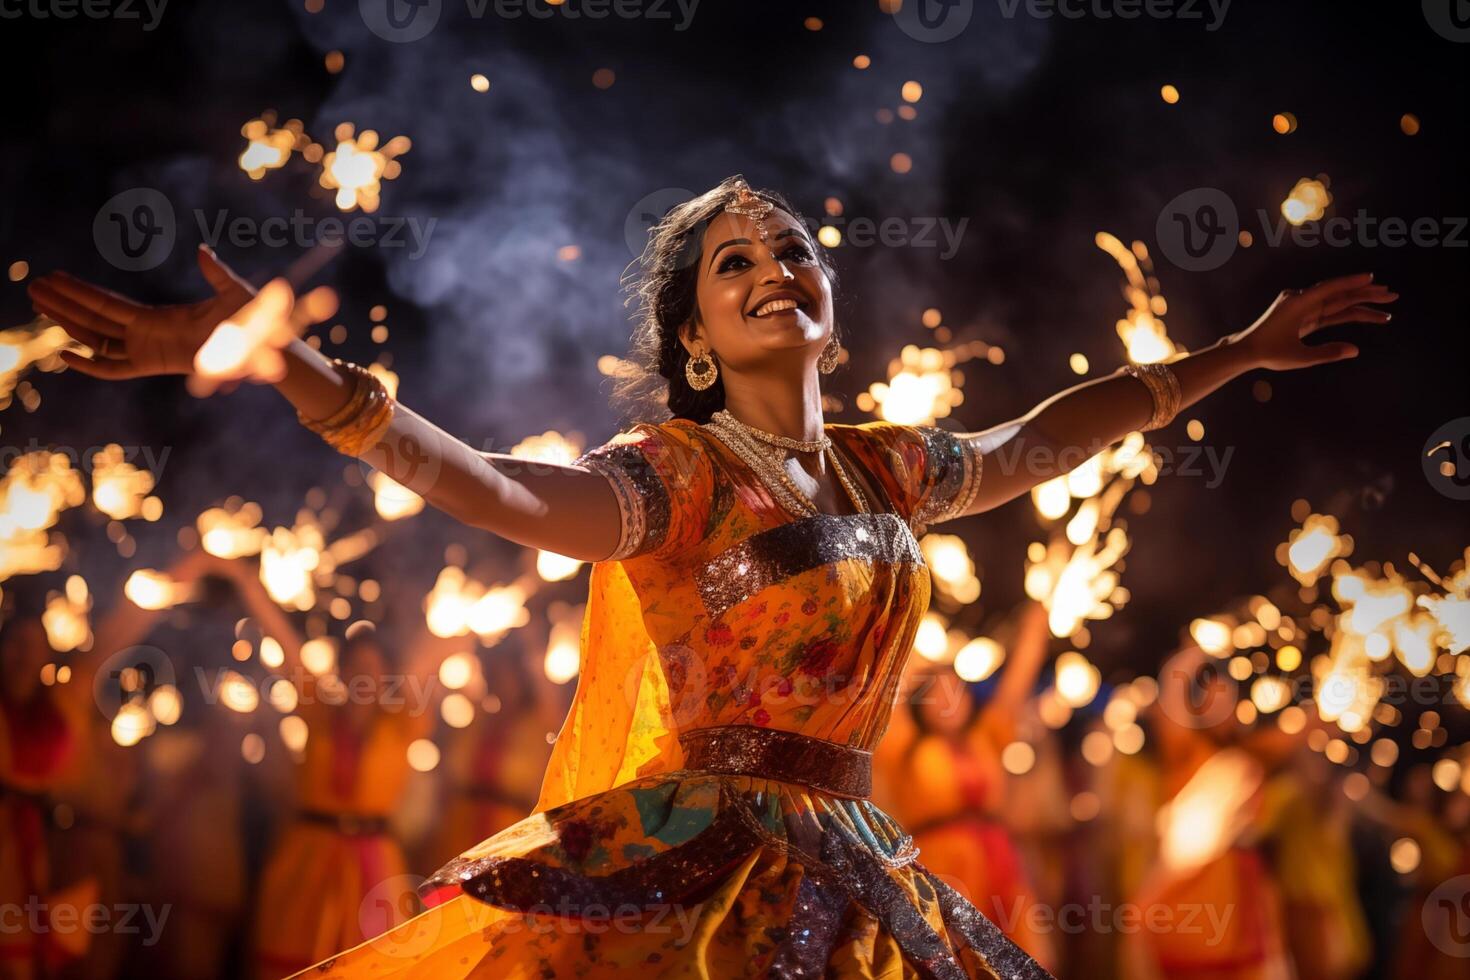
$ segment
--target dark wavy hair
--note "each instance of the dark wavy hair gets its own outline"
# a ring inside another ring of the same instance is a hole
[[[669,210],[651,230],[636,272],[625,278],[629,306],[637,306],[627,368],[617,376],[612,398],[613,405],[631,419],[654,421],[679,417],[703,424],[725,404],[724,383],[719,379],[703,392],[692,389],[686,382],[685,367],[690,358],[680,339],[680,329],[697,316],[697,289],[704,234],[711,220],[721,214],[744,178],[734,174],[704,193]],[[761,188],[753,192],[807,229],[813,253],[835,291],[836,275],[829,256],[811,232],[811,226],[781,193]]]

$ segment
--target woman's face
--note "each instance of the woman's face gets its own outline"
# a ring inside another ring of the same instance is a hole
[[[777,208],[764,219],[768,240],[762,242],[753,219],[724,212],[715,217],[706,228],[698,270],[697,307],[693,327],[684,331],[683,338],[688,351],[712,350],[719,365],[737,373],[777,363],[794,363],[804,370],[815,363],[832,332],[832,287],[801,224]]]

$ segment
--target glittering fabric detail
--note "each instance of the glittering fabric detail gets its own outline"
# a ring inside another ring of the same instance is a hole
[[[684,843],[600,876],[519,856],[491,856],[451,861],[420,889],[427,894],[455,884],[479,901],[510,910],[589,920],[638,911],[645,915],[662,915],[702,901],[714,885],[761,846],[782,852],[801,865],[803,879],[796,893],[796,904],[771,960],[770,976],[797,977],[821,975],[853,904],[875,917],[898,943],[907,961],[921,976],[935,980],[961,980],[970,976],[956,949],[971,949],[991,976],[1008,980],[1049,980],[1049,975],[967,902],[915,861],[911,837],[886,842],[875,836],[898,828],[866,801],[843,800],[835,810],[811,816],[813,824],[800,831],[805,847],[767,825],[772,810],[768,793],[743,793],[731,782],[720,786],[718,811],[706,827]],[[938,911],[938,919],[927,918],[919,906]],[[698,773],[670,774],[698,778]],[[940,933],[940,920],[949,936]]]
[[[925,562],[910,529],[896,514],[820,515],[793,521],[755,533],[719,554],[696,573],[697,585],[705,608],[712,618],[769,587],[808,570],[845,559],[885,562],[912,562],[922,566]]]
[[[604,560],[620,560],[658,548],[667,532],[669,525],[670,502],[667,490],[638,444],[630,442],[604,445],[582,455],[574,462],[600,474],[608,481],[617,499],[621,518],[621,534],[617,549]]]
[[[741,815],[738,802],[723,806],[709,827],[688,842],[642,861],[600,876],[587,875],[524,858],[491,856],[475,860],[455,859],[420,887],[421,893],[430,893],[448,883],[457,883],[471,896],[490,904],[520,911],[547,910],[570,918],[633,909],[654,912],[680,902],[697,901],[703,889],[741,863],[760,842]]]
[[[808,978],[825,976],[832,951],[839,937],[839,930],[852,900],[832,876],[806,873],[797,888],[796,905],[790,918],[785,936],[775,951],[767,976],[773,978]]]
[[[1006,937],[997,926],[977,910],[973,905],[935,875],[925,870],[924,874],[937,896],[946,926],[962,937],[969,947],[982,953],[991,969],[1003,980],[1018,978],[1036,978],[1040,980],[1050,980],[1050,974],[1022,949]]]
[[[691,730],[680,734],[679,739],[684,751],[686,768],[728,775],[747,775],[800,784],[838,796],[865,799],[871,795],[872,752],[788,731],[750,726],[732,725]]]
[[[926,465],[929,470],[930,491],[914,515],[915,524],[934,524],[960,516],[973,500],[978,488],[983,464],[981,455],[971,442],[936,426],[917,426],[917,431],[924,437]]]
[[[863,831],[866,822],[823,819],[819,855],[813,855],[789,840],[778,838],[754,822],[752,829],[767,845],[785,851],[801,861],[808,876],[827,883],[821,890],[828,894],[835,885],[876,918],[891,932],[907,959],[923,977],[939,980],[963,980],[970,975],[956,958],[950,943],[927,921],[891,871],[912,867],[917,875],[915,882],[922,899],[939,902],[944,923],[981,959],[992,976],[1006,980],[1055,980],[1043,968],[1012,942],[973,906],[916,862],[917,852],[910,837],[904,836],[893,853]]]

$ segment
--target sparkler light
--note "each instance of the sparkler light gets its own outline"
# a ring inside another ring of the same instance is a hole
[[[1159,812],[1160,856],[1165,867],[1173,873],[1182,875],[1204,866],[1224,853],[1244,828],[1248,817],[1247,804],[1262,784],[1263,776],[1259,765],[1243,750],[1227,749],[1216,753],[1201,766],[1174,798]]]
[[[244,501],[237,497],[231,497],[220,507],[210,508],[201,513],[196,521],[201,547],[210,554],[220,558],[233,559],[258,554],[268,533],[259,526],[263,512],[258,504]]]
[[[524,603],[532,590],[525,579],[505,586],[487,587],[467,577],[463,570],[455,566],[445,566],[425,600],[426,619],[430,632],[442,638],[461,636],[474,631],[486,644],[496,642],[511,629],[523,626],[530,620]]]
[[[15,459],[0,482],[0,582],[13,576],[54,570],[60,567],[64,554],[65,539],[48,533],[63,510],[81,505],[87,498],[79,473],[71,468],[70,461],[62,454],[42,450],[25,454]]]
[[[95,507],[114,520],[123,520],[139,516],[151,521],[156,520],[162,515],[162,501],[156,497],[148,497],[155,484],[154,476],[126,461],[124,451],[120,445],[110,444],[92,455],[92,500]]]
[[[553,625],[543,663],[543,669],[546,677],[553,683],[560,685],[568,683],[577,677],[580,669],[580,629],[576,622],[569,618]]]
[[[1004,661],[1005,652],[999,643],[988,637],[977,637],[964,645],[956,654],[953,667],[956,673],[962,680],[972,683],[984,681],[994,673]]]
[[[296,119],[288,120],[283,128],[274,128],[274,114],[268,113],[263,117],[249,121],[241,129],[241,133],[249,143],[239,158],[239,167],[253,180],[261,180],[268,170],[284,167],[289,160],[292,151],[304,149],[311,140],[305,135],[302,123]]]
[[[395,178],[401,171],[401,165],[394,159],[411,149],[411,142],[406,136],[395,137],[379,148],[379,136],[374,130],[365,130],[355,137],[353,124],[345,123],[336,129],[337,148],[322,159],[321,186],[336,191],[335,204],[345,212],[359,207],[370,213],[378,209],[382,181]]]
[[[1325,213],[1326,207],[1331,204],[1332,198],[1323,179],[1301,178],[1281,205],[1281,214],[1293,225],[1298,226],[1310,221],[1319,220]]]
[[[13,395],[25,374],[33,366],[44,371],[59,371],[65,366],[57,355],[60,350],[77,346],[63,328],[43,316],[24,326],[0,331],[0,411],[10,406]],[[29,411],[35,405],[27,405]]]
[[[138,607],[147,610],[160,610],[169,608],[183,599],[187,590],[171,579],[167,574],[151,569],[136,569],[129,576],[124,585],[124,595]]]
[[[1292,575],[1304,586],[1312,586],[1333,559],[1350,555],[1353,548],[1352,537],[1340,533],[1337,519],[1330,515],[1310,514],[1303,522],[1301,528],[1291,532],[1286,543],[1277,550],[1278,561],[1287,566]]]
[[[956,602],[963,604],[975,602],[979,597],[981,590],[981,582],[975,574],[975,566],[964,540],[957,535],[925,534],[919,545],[929,565],[933,581],[939,591]]]
[[[79,575],[72,575],[67,578],[64,592],[49,596],[41,619],[49,644],[54,651],[63,652],[86,647],[90,643],[92,635],[87,617],[92,605],[86,581]]]
[[[268,283],[251,300],[231,317],[217,326],[195,354],[193,374],[188,379],[189,390],[201,398],[212,393],[221,382],[246,380],[258,383],[274,383],[285,376],[285,362],[281,350],[308,325],[329,318],[337,310],[337,296],[329,287],[319,287],[298,299],[286,279],[278,278]]]
[[[1130,309],[1116,325],[1117,332],[1124,343],[1129,360],[1135,363],[1152,363],[1167,360],[1181,350],[1169,338],[1162,317],[1167,311],[1167,303],[1158,290],[1158,280],[1151,275],[1151,262],[1145,244],[1136,240],[1130,249],[1114,236],[1106,232],[1099,232],[1095,237],[1096,245],[1115,259],[1126,275],[1124,293],[1130,304]]]
[[[937,349],[907,345],[900,351],[900,357],[890,364],[888,383],[877,382],[870,386],[866,394],[877,407],[880,417],[891,422],[908,425],[931,424],[938,418],[947,417],[953,408],[962,403],[963,396],[959,386],[964,381],[956,368],[957,358],[954,353]]]

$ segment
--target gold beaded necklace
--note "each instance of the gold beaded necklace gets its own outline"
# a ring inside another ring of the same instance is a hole
[[[799,488],[786,470],[784,452],[772,452],[746,430],[754,429],[723,410],[716,413],[706,425],[752,470],[782,506],[795,516],[817,516],[821,514],[812,499]],[[834,450],[828,437],[822,436],[821,446],[834,473],[858,512],[867,513],[868,509],[846,468]],[[775,439],[789,438],[754,430]]]

